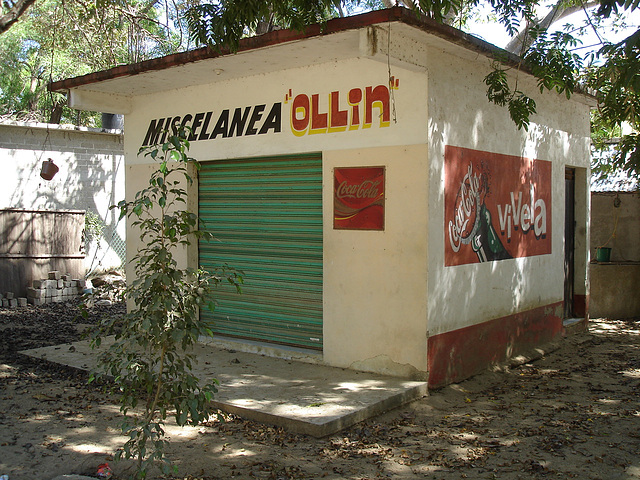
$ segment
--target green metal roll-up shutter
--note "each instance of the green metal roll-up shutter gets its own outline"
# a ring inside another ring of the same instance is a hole
[[[322,222],[322,163],[320,154],[282,157],[268,157],[210,162],[203,164],[199,177],[199,213],[207,229],[215,235],[216,240],[199,244],[200,266],[209,271],[226,264],[244,271],[244,283],[240,296],[227,285],[215,290],[216,310],[212,313],[204,309],[201,314],[212,326],[215,334],[267,342],[318,349],[322,349],[322,273],[323,269]]]

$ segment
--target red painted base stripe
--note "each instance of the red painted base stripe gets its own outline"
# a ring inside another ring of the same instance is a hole
[[[434,336],[428,339],[428,348],[429,388],[437,388],[469,377],[484,370],[493,364],[499,363],[537,346],[550,342],[562,333],[562,301],[545,306]]]

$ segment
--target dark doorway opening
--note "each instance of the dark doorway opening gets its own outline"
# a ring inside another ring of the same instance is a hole
[[[564,310],[563,314],[564,318],[571,318],[575,316],[574,307],[574,291],[575,269],[574,255],[575,239],[575,169],[571,168],[565,168],[565,221],[564,244]]]

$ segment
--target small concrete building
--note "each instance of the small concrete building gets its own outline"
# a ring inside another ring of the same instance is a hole
[[[50,88],[68,92],[71,107],[125,114],[126,193],[130,198],[147,184],[152,167],[147,157],[137,156],[140,147],[164,140],[164,129],[186,124],[192,129],[190,155],[202,162],[197,188],[190,197],[218,241],[193,247],[182,254],[182,263],[210,268],[226,263],[245,271],[243,295],[220,291],[216,313],[210,317],[217,338],[237,339],[245,348],[283,354],[278,348],[334,366],[427,380],[432,389],[465,378],[495,363],[552,340],[563,333],[563,319],[586,316],[588,285],[590,98],[577,93],[570,97],[538,90],[536,79],[518,68],[502,49],[398,7],[310,26],[305,32],[283,30],[243,40],[237,54],[201,49],[56,82]],[[496,58],[504,59],[511,80],[536,101],[537,110],[527,131],[517,129],[505,109],[487,102],[484,80]],[[130,257],[139,242],[129,229],[127,244]]]

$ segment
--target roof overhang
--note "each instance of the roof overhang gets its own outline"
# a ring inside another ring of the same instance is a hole
[[[117,67],[49,84],[49,90],[68,93],[69,105],[73,108],[111,113],[130,113],[132,97],[263,74],[290,68],[339,61],[357,57],[367,57],[417,70],[425,68],[420,59],[427,57],[415,53],[424,48],[424,32],[432,36],[463,47],[467,50],[516,66],[521,65],[518,57],[476,37],[435,21],[405,8],[395,7],[390,9],[375,11],[355,16],[340,18],[307,27],[305,31],[279,30],[259,36],[242,39],[236,54],[227,50],[217,51],[208,47]]]

